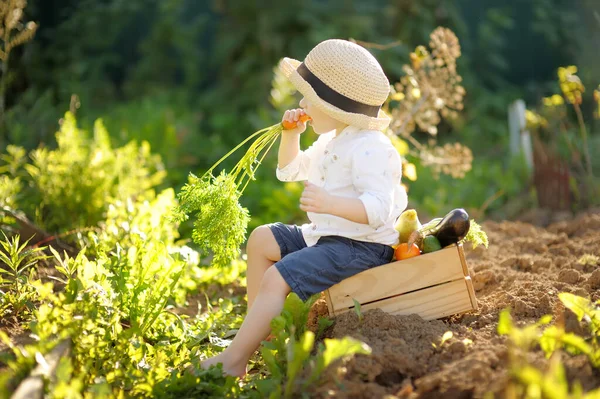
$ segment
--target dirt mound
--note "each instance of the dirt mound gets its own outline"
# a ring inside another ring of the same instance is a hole
[[[348,362],[342,370],[342,375],[326,375],[327,383],[315,393],[316,397],[365,398],[391,397],[414,398],[479,398],[489,391],[502,394],[508,380],[508,355],[505,338],[496,333],[499,312],[509,306],[516,325],[537,321],[542,315],[549,314],[564,318],[567,330],[583,332],[573,314],[565,310],[556,295],[560,292],[569,292],[596,300],[600,299],[600,266],[591,260],[579,262],[584,255],[600,256],[600,212],[590,212],[569,221],[563,221],[542,228],[521,222],[485,222],[482,227],[487,232],[490,242],[489,248],[466,249],[467,259],[479,303],[477,311],[440,320],[426,321],[417,316],[393,316],[378,310],[366,311],[361,324],[353,311],[339,316],[328,335],[337,338],[349,335],[366,342],[373,350],[371,356],[358,356]],[[563,358],[569,381],[579,380],[585,391],[600,385],[600,371],[592,369],[585,356]],[[543,368],[547,361],[539,349],[531,355],[531,363]],[[452,331],[453,337],[440,346],[441,339],[446,331]]]

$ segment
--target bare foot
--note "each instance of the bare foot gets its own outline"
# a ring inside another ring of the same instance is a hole
[[[207,369],[220,363],[222,363],[223,367],[223,371],[225,375],[237,377],[242,377],[247,373],[246,364],[237,364],[229,359],[226,353],[224,351],[216,356],[207,359],[201,362],[201,366],[203,369]]]

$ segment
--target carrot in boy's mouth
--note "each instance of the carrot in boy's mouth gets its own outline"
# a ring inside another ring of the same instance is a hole
[[[299,122],[306,122],[312,119],[309,116],[305,114],[299,117],[299,121],[290,122],[286,120],[282,122],[283,128],[286,130],[288,130],[296,128]]]

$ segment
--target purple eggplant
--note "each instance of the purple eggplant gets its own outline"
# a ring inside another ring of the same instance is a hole
[[[438,239],[442,247],[457,243],[467,235],[470,227],[469,215],[464,209],[460,208],[451,211],[436,225],[428,232]]]

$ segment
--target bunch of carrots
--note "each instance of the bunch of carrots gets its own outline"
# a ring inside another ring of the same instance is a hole
[[[178,195],[179,204],[174,211],[173,221],[183,221],[189,219],[191,214],[195,217],[193,225],[192,239],[200,248],[201,253],[205,255],[213,255],[212,264],[216,266],[225,266],[238,256],[240,247],[246,237],[246,232],[249,216],[247,209],[242,207],[238,201],[250,181],[255,179],[256,171],[282,131],[295,128],[298,122],[291,122],[285,121],[260,130],[251,135],[222,157],[199,178],[190,172],[188,182]],[[254,140],[244,155],[229,172],[223,171],[216,177],[213,173],[220,164],[252,139]],[[311,118],[304,114],[300,119],[304,123]]]

